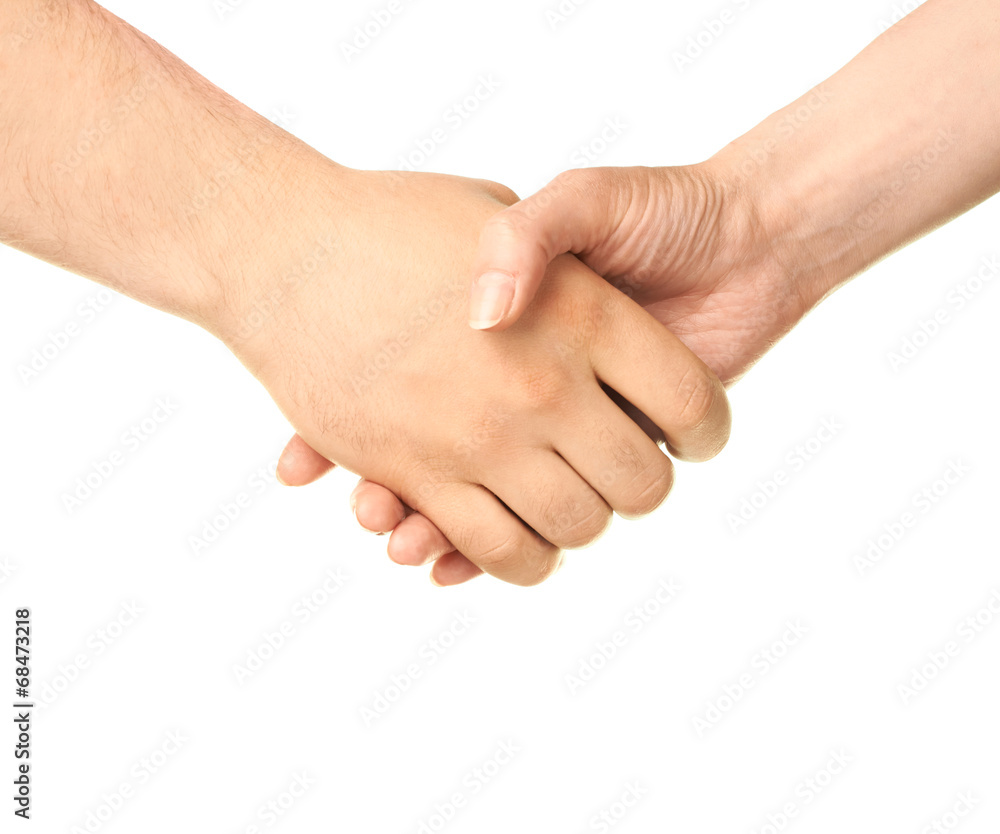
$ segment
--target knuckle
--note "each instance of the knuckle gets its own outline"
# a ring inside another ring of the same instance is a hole
[[[594,185],[598,175],[593,169],[585,168],[578,168],[574,169],[567,169],[559,173],[546,189],[559,193],[571,193],[586,192]]]
[[[575,501],[563,504],[561,511],[551,520],[553,529],[557,531],[553,536],[553,543],[560,547],[572,549],[586,546],[600,537],[606,530],[613,514],[608,506],[595,500],[586,502]]]
[[[613,478],[619,477],[623,474],[631,478],[642,473],[648,464],[634,444],[626,438],[620,437],[613,437],[608,440],[608,445],[613,463],[613,467],[608,474]]]
[[[490,197],[506,206],[512,205],[518,201],[518,195],[510,188],[500,183],[490,180],[481,180],[480,182],[483,189]]]
[[[642,470],[633,476],[624,495],[621,510],[624,515],[635,517],[649,514],[662,504],[668,495],[673,484],[673,467],[669,459],[661,454],[656,462],[645,465]]]
[[[491,574],[504,574],[516,560],[521,548],[521,541],[515,533],[509,533],[497,539],[482,543],[478,552],[473,559],[480,568]]]
[[[483,238],[491,237],[505,240],[524,237],[529,234],[531,225],[535,218],[525,211],[522,204],[516,204],[493,215],[485,223],[482,234]]]
[[[518,575],[510,581],[523,586],[530,586],[537,585],[547,580],[558,570],[562,563],[562,554],[560,549],[536,535],[532,535],[534,542],[526,547],[522,568]]]
[[[575,393],[565,374],[560,368],[556,368],[526,372],[520,381],[519,393],[524,403],[533,411],[546,413],[559,412],[563,406],[573,399]]]
[[[676,392],[676,399],[679,405],[675,420],[680,429],[686,431],[696,431],[704,427],[709,418],[715,413],[717,399],[721,396],[725,396],[718,381],[707,368],[689,367],[678,382]]]
[[[473,560],[481,568],[487,573],[512,583],[526,586],[539,584],[552,575],[559,565],[559,552],[555,547],[525,529],[522,534],[512,532],[485,546]]]
[[[556,354],[552,360],[541,365],[526,365],[515,361],[503,362],[501,366],[507,389],[503,398],[504,406],[510,413],[520,415],[518,419],[510,418],[507,425],[509,435],[518,435],[525,415],[562,415],[569,404],[580,401],[579,387],[577,377],[566,365],[568,360]]]
[[[620,185],[616,186],[620,179],[616,169],[589,167],[563,170],[541,192],[528,199],[539,202],[541,209],[547,208],[558,202],[565,204],[578,200],[610,204],[612,196]]]
[[[602,342],[601,334],[607,332],[615,332],[616,327],[620,328],[620,323],[614,314],[601,300],[588,293],[584,287],[568,296],[560,299],[552,314],[555,324],[553,330],[557,335],[554,352],[557,357],[567,363],[573,362],[582,354],[600,349]]]

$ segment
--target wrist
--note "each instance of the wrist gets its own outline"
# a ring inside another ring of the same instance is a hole
[[[235,189],[226,211],[215,215],[205,234],[199,236],[194,248],[200,263],[202,292],[197,303],[195,321],[241,355],[276,326],[282,325],[295,307],[291,300],[320,280],[328,283],[336,274],[335,262],[345,247],[347,204],[363,199],[359,173],[338,165],[299,141],[265,144],[257,166]]]
[[[738,212],[748,218],[749,230],[747,248],[753,269],[781,295],[795,298],[802,316],[866,265],[862,236],[856,233],[850,196],[836,190],[838,183],[845,181],[829,170],[798,160],[789,147],[781,148],[774,137],[781,133],[783,110],[770,118],[745,136],[731,143],[708,161],[739,208]]]
[[[800,219],[796,206],[771,181],[767,170],[758,165],[751,167],[744,164],[747,157],[743,150],[731,145],[696,167],[704,179],[712,184],[714,202],[720,207],[717,223],[723,234],[713,253],[714,265],[725,264],[729,280],[740,291],[751,291],[762,307],[768,307],[775,324],[783,331],[792,326],[827,293],[822,288],[826,275],[809,249],[809,240],[799,227]]]

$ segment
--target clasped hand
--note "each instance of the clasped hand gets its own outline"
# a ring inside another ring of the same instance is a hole
[[[665,499],[673,481],[673,466],[657,439],[679,460],[706,460],[719,452],[728,438],[731,412],[719,377],[657,319],[574,257],[554,250],[537,264],[531,306],[522,298],[519,319],[486,332],[469,327],[468,279],[473,275],[481,233],[500,234],[514,218],[496,215],[516,197],[496,184],[436,175],[359,172],[341,173],[329,200],[356,199],[350,213],[328,206],[329,216],[338,216],[340,240],[385,239],[378,250],[344,246],[321,287],[310,284],[287,297],[257,334],[233,348],[262,380],[299,433],[285,453],[278,473],[286,483],[299,484],[315,479],[334,462],[366,476],[354,498],[359,519],[376,518],[371,528],[399,533],[390,549],[418,551],[415,562],[437,561],[431,578],[451,585],[484,571],[517,584],[536,584],[557,570],[563,549],[587,545],[604,531],[613,512],[631,518],[651,512]],[[311,369],[308,375],[287,372],[289,367]]]

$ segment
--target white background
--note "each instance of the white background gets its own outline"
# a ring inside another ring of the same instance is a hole
[[[76,311],[99,288],[10,250],[0,251],[3,426],[1,629],[12,638],[14,608],[32,608],[35,715],[33,819],[29,831],[70,832],[100,812],[100,831],[303,831],[417,832],[424,821],[450,832],[561,831],[769,831],[767,817],[793,802],[792,831],[923,831],[971,790],[978,807],[958,824],[964,834],[1000,827],[1000,719],[997,708],[1000,623],[990,623],[967,642],[957,628],[998,590],[995,360],[1000,354],[996,278],[958,312],[947,295],[975,275],[982,257],[997,256],[1000,204],[995,199],[873,269],[819,308],[732,392],[736,423],[729,448],[709,465],[681,466],[672,499],[648,520],[621,522],[544,586],[525,590],[482,578],[457,589],[434,589],[422,569],[396,567],[383,555],[385,541],[359,531],[346,504],[353,479],[340,472],[299,491],[275,485],[271,467],[290,430],[265,393],[220,343],[188,324],[117,297],[88,323]],[[613,117],[628,125],[599,164],[675,164],[699,161],[829,75],[877,36],[894,9],[882,0],[657,3],[649,0],[589,0],[553,27],[544,2],[402,1],[403,12],[349,64],[340,46],[380,3],[246,0],[222,15],[210,0],[157,4],[120,0],[107,5],[265,115],[292,113],[291,130],[336,160],[355,167],[392,168],[490,73],[502,86],[421,167],[498,180],[526,195],[568,166]],[[62,496],[114,449],[125,450],[125,463],[80,507],[68,513]],[[189,540],[242,491],[252,502],[210,548],[194,556]],[[897,688],[950,640],[961,652],[907,705]],[[672,56],[726,7],[734,22],[682,73]],[[854,560],[907,509],[918,521],[862,575]],[[18,369],[71,321],[83,332],[28,383]],[[950,320],[909,362],[894,370],[888,357],[942,307]],[[295,631],[259,671],[240,682],[234,670],[287,620]],[[177,409],[138,448],[123,447],[120,436],[152,413],[159,397]],[[411,663],[421,674],[377,721],[362,714]],[[625,642],[581,689],[567,681],[619,629]],[[294,606],[318,591],[331,568],[348,579],[305,623]],[[970,470],[922,513],[916,495],[944,474],[953,459]],[[637,783],[643,796],[612,828],[601,828],[599,815]],[[773,665],[761,655],[797,620],[807,631]],[[440,655],[430,646],[458,615],[476,621]],[[507,741],[519,751],[484,784],[475,773]],[[0,716],[3,784],[13,777],[11,721]],[[804,462],[796,447],[815,437],[827,419],[842,427]],[[281,794],[301,772],[315,784],[289,807]],[[465,803],[443,829],[432,815],[458,792]],[[754,494],[781,468],[789,482],[766,502]],[[758,503],[755,517],[735,529],[730,522],[744,500]],[[754,685],[733,705],[724,691],[746,673]],[[125,782],[133,794],[109,819],[104,806]],[[186,739],[178,753],[153,756],[173,729]],[[671,578],[681,589],[668,604],[654,602],[658,584]],[[697,729],[711,702],[728,708],[706,733]],[[830,780],[821,773],[834,752],[853,762]],[[108,626],[133,602],[142,608],[134,622]],[[10,653],[0,703],[13,699]],[[272,799],[287,804],[278,818],[258,813]],[[628,612],[647,603],[653,613],[643,623]],[[818,796],[803,785],[811,776],[826,787]]]

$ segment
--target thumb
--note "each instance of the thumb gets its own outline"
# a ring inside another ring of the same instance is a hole
[[[473,329],[499,331],[516,322],[533,300],[551,260],[567,252],[584,253],[606,241],[616,225],[615,218],[620,202],[617,198],[623,180],[613,175],[613,169],[579,169],[564,172],[540,191],[492,216],[484,226],[474,264],[474,279],[470,293],[470,325]]]
[[[288,486],[301,486],[312,483],[334,468],[335,464],[329,461],[307,444],[299,435],[295,434],[288,443],[282,453],[277,464],[276,473],[277,480],[282,484]]]

